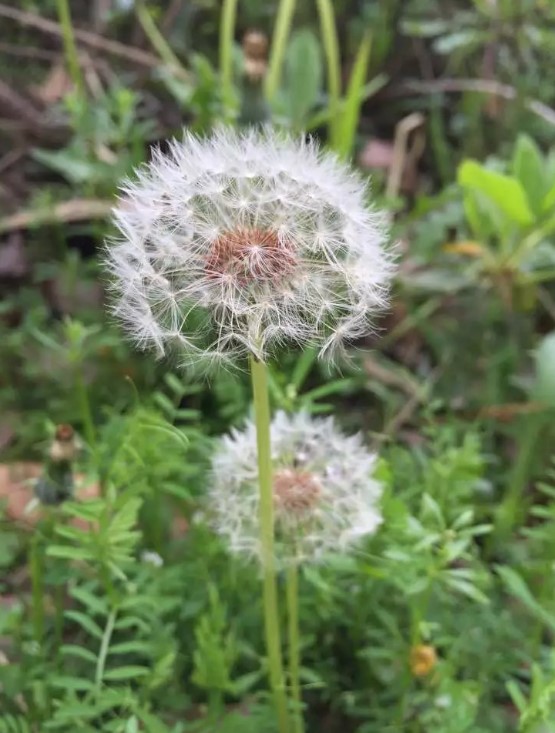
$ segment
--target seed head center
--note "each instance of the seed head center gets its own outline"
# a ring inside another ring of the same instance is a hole
[[[278,236],[275,231],[258,228],[238,228],[238,229],[222,233],[213,243],[206,259],[205,270],[209,276],[215,278],[230,277],[242,286],[258,282],[279,282],[291,274],[296,264],[296,259],[292,243]]]
[[[277,509],[290,514],[301,514],[314,508],[318,502],[321,494],[321,487],[316,477],[308,472],[289,469],[280,469],[274,475],[273,487],[274,501]]]

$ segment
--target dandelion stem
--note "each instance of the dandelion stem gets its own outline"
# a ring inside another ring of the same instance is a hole
[[[286,587],[288,622],[288,633],[289,671],[290,683],[294,705],[294,712],[293,727],[294,733],[304,733],[300,679],[300,649],[298,603],[298,571],[296,566],[292,565],[287,569]]]
[[[295,9],[296,0],[281,0],[279,7],[272,40],[268,70],[266,78],[266,94],[269,101],[272,101],[278,90],[281,78],[284,59],[285,59],[286,47],[290,32],[291,24]]]
[[[82,364],[78,364],[75,373],[75,386],[80,409],[85,439],[91,452],[96,456],[96,433],[93,419],[88,391],[82,371]]]
[[[70,9],[68,0],[57,0],[57,11],[62,33],[64,49],[65,54],[71,79],[75,88],[81,96],[84,96],[85,90],[83,78],[79,62],[79,58],[78,54],[72,25]]]
[[[29,565],[32,591],[31,595],[32,601],[32,623],[34,639],[37,643],[42,644],[44,636],[44,552],[41,540],[41,535],[37,532],[33,537],[30,544],[29,557]]]
[[[270,680],[276,708],[280,733],[288,733],[289,726],[286,695],[285,691],[281,645],[274,550],[274,529],[270,427],[270,412],[268,392],[268,376],[266,364],[251,357],[250,364],[252,381],[257,438],[258,463],[260,502],[260,536],[263,572],[263,598],[266,644],[269,663]]]
[[[227,108],[232,106],[234,98],[233,79],[233,47],[237,13],[237,8],[238,0],[224,0],[221,17],[219,44],[219,61],[222,93],[222,97],[227,113]]]

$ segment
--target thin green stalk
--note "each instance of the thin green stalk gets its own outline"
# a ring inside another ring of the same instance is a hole
[[[270,412],[268,392],[268,373],[266,364],[251,357],[250,364],[253,392],[257,439],[258,463],[260,498],[259,506],[261,557],[263,569],[263,598],[266,644],[269,665],[270,681],[275,703],[280,733],[289,733],[289,723],[283,669],[274,550],[274,518],[270,426]]]
[[[185,72],[184,68],[179,59],[173,51],[168,43],[157,27],[150,13],[143,0],[138,0],[135,5],[137,18],[144,32],[151,44],[165,64],[172,69],[179,72]]]
[[[292,566],[287,570],[286,587],[288,622],[288,630],[289,674],[291,690],[294,707],[293,727],[294,733],[304,733],[304,728],[300,679],[300,648],[298,602],[298,571],[296,566]]]
[[[112,610],[109,615],[107,620],[102,639],[96,666],[95,675],[95,684],[98,689],[102,686],[106,661],[108,655],[109,647],[116,620],[117,612],[116,610]]]
[[[337,30],[332,0],[317,0],[318,11],[320,19],[321,32],[327,66],[328,105],[330,110],[329,125],[329,135],[332,146],[337,145],[337,130],[340,125],[339,113],[341,88],[341,66]]]
[[[233,46],[235,33],[237,13],[238,0],[224,0],[222,8],[219,43],[219,60],[222,94],[223,101],[226,107],[231,104],[234,97],[233,76]]]
[[[286,50],[286,46],[289,38],[292,20],[295,10],[296,4],[296,0],[281,0],[278,11],[273,34],[267,75],[266,76],[265,88],[267,99],[271,102],[278,91],[281,79]]]
[[[82,371],[82,364],[76,365],[75,386],[81,414],[81,418],[83,425],[84,435],[89,448],[94,453],[96,453],[96,433],[90,403],[88,392],[84,379]]]
[[[530,478],[530,474],[534,464],[534,456],[546,419],[545,413],[539,413],[529,417],[525,422],[522,440],[519,445],[517,454],[510,477],[507,491],[499,508],[491,538],[491,542],[494,547],[504,542],[524,515],[524,492]]]
[[[78,54],[74,36],[69,4],[69,0],[57,0],[57,12],[62,32],[64,51],[71,79],[76,89],[81,96],[85,96],[85,87],[82,72],[80,67]]]
[[[44,556],[40,533],[36,532],[30,542],[29,559],[29,567],[31,583],[31,601],[32,605],[31,610],[33,634],[35,640],[39,645],[43,642],[45,621],[44,616]]]

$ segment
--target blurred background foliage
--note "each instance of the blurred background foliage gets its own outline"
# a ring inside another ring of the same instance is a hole
[[[399,262],[392,307],[373,337],[353,346],[351,360],[333,373],[319,364],[313,353],[286,354],[272,370],[273,406],[334,415],[346,430],[361,430],[381,455],[380,475],[386,486],[383,529],[358,555],[304,571],[301,596],[303,683],[308,732],[406,733],[546,733],[554,729],[555,472],[553,461],[555,382],[555,4],[549,0],[275,0],[193,0],[23,0],[0,4],[0,507],[0,732],[67,731],[272,733],[275,729],[267,697],[256,573],[230,560],[210,529],[202,499],[213,438],[240,423],[250,409],[249,383],[243,375],[217,374],[208,382],[133,352],[108,314],[99,254],[111,230],[108,214],[120,180],[184,126],[203,134],[218,124],[273,124],[299,134],[306,131],[372,176],[372,197],[391,214]],[[78,445],[70,468],[76,497],[57,506],[37,508],[32,481],[53,474],[48,455],[59,424],[73,425]]]

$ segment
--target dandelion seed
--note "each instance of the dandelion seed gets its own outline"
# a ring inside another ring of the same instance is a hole
[[[304,413],[292,416],[279,411],[272,422],[273,494],[274,498],[276,563],[281,566],[325,560],[327,554],[344,551],[363,536],[374,533],[381,521],[379,502],[382,491],[381,485],[374,477],[376,457],[366,449],[359,435],[348,437],[338,431],[332,419],[314,418]],[[259,499],[255,424],[248,422],[245,428],[224,438],[214,458],[209,502],[216,530],[224,539],[229,551],[261,559],[258,518]]]
[[[315,143],[252,130],[242,133],[221,129],[207,140],[186,133],[183,141],[172,141],[168,156],[157,151],[152,162],[137,171],[136,180],[125,183],[113,217],[121,235],[108,245],[107,261],[115,297],[114,311],[140,348],[155,348],[160,356],[176,350],[183,364],[231,362],[252,355],[265,362],[283,342],[318,347],[322,356],[332,355],[346,343],[368,333],[375,315],[385,306],[393,268],[391,258],[384,247],[385,227],[383,218],[367,206],[367,187],[357,175],[331,155],[321,152]]]

